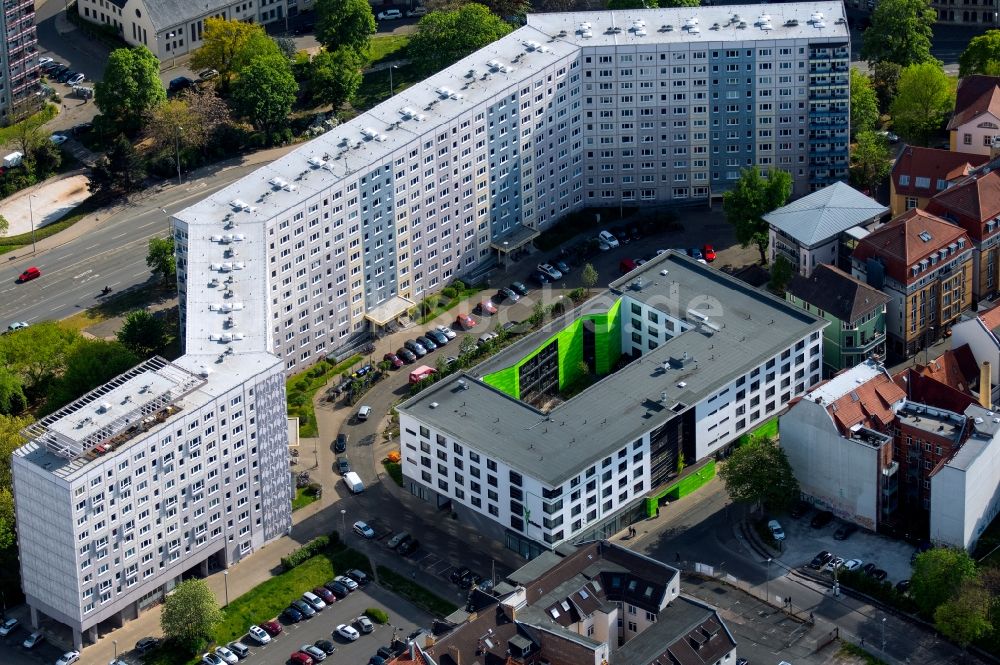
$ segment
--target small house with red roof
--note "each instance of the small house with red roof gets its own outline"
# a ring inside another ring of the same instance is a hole
[[[910,209],[916,208],[925,209],[932,197],[946,189],[955,181],[963,178],[971,173],[973,169],[986,163],[989,159],[988,155],[984,155],[915,146],[906,146],[894,163],[890,178],[890,206],[892,215],[897,216]]]
[[[973,75],[961,79],[957,88],[955,108],[948,125],[950,150],[990,156],[993,138],[1000,137],[1000,77],[980,75]]]

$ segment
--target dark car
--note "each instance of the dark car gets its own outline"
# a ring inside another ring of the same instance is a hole
[[[390,352],[385,354],[383,360],[389,362],[392,368],[398,369],[404,365],[404,361],[397,356],[397,355]]]
[[[406,540],[405,540],[398,546],[397,551],[399,554],[405,556],[410,554],[418,549],[420,545],[418,540],[412,537]]]
[[[838,528],[833,535],[834,540],[845,540],[858,530],[858,527],[852,523],[845,523]]]
[[[472,571],[467,567],[462,567],[451,572],[450,578],[451,582],[457,584],[465,577],[472,574]]]
[[[861,572],[867,575],[872,575],[876,568],[876,564],[870,562],[862,566]]]
[[[520,296],[510,288],[504,287],[499,289],[497,293],[494,297],[494,301],[503,303],[504,301],[517,302],[520,298]]]
[[[430,330],[426,332],[425,336],[433,341],[438,347],[442,347],[446,345],[449,341],[447,336],[443,333],[439,331],[435,330]]]
[[[515,281],[510,284],[510,289],[522,296],[527,295],[529,291],[527,287],[523,283],[519,281]]]
[[[284,609],[280,617],[289,623],[299,623],[304,617],[303,613],[296,608],[291,606]]]
[[[824,510],[816,514],[810,522],[811,527],[815,529],[823,528],[824,527],[831,523],[834,517],[832,512]]]
[[[134,649],[141,654],[145,654],[155,648],[159,645],[159,640],[154,637],[144,637],[137,642]]]
[[[809,565],[810,568],[819,570],[829,562],[834,556],[830,551],[823,550],[813,558]]]
[[[434,340],[430,339],[426,336],[417,337],[415,341],[422,346],[429,352],[437,349],[438,345]]]
[[[415,354],[408,349],[404,348],[399,348],[395,355],[399,357],[403,362],[407,364],[411,364],[415,362],[417,358]]]
[[[540,272],[536,271],[530,275],[529,279],[534,282],[541,286],[551,283],[551,279],[546,275]]]
[[[48,72],[50,78],[54,79],[65,72],[69,71],[69,67],[64,64],[60,64]]]
[[[332,641],[324,639],[320,639],[322,640],[318,640],[314,643],[317,648],[321,649],[324,653],[328,654],[332,654],[336,651],[336,647]]]
[[[66,66],[62,63],[54,61],[45,64],[40,68],[44,73],[48,73],[53,71],[61,67],[65,67]]]
[[[338,433],[334,446],[335,453],[341,453],[346,452],[348,441],[348,435],[344,433]]]
[[[346,572],[346,576],[355,581],[360,586],[364,586],[369,582],[369,578],[366,573],[360,570],[355,569],[351,569]]]
[[[315,608],[303,600],[293,600],[290,606],[302,613],[307,618],[313,617],[317,612]]]
[[[570,266],[564,261],[558,260],[560,261],[554,261],[552,265],[561,272],[565,275],[571,273]]]
[[[343,476],[351,471],[351,467],[349,462],[346,457],[338,456],[336,459],[336,464],[338,473]]]
[[[421,358],[427,354],[428,350],[419,341],[411,340],[407,340],[404,344],[405,348],[410,350],[417,358]]]
[[[375,655],[370,657],[368,661],[368,665],[384,665],[388,662],[385,658]]]
[[[896,591],[902,594],[906,594],[908,592],[911,583],[909,579],[904,579],[896,583],[895,587]]]
[[[174,93],[184,90],[194,85],[194,81],[188,77],[183,76],[177,77],[171,80],[168,85],[168,91]]]
[[[377,650],[376,655],[382,658],[390,658],[395,654],[391,646],[382,646]]]
[[[887,578],[888,574],[884,569],[876,568],[870,575],[877,581],[882,582]]]
[[[687,255],[692,258],[698,260],[704,258],[701,250],[697,248],[690,248],[686,250]]]
[[[803,517],[809,511],[810,507],[808,503],[800,500],[795,503],[792,507],[789,514],[792,518],[797,519]]]
[[[349,595],[350,591],[347,586],[337,581],[331,581],[324,584],[325,588],[326,588],[337,596],[337,598],[343,598]]]

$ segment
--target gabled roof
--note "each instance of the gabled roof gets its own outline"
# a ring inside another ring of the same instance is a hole
[[[886,304],[892,299],[880,291],[871,287],[834,266],[822,264],[815,269],[810,277],[804,277],[798,274],[794,275],[787,287],[787,291],[794,296],[812,305],[829,313],[841,321],[851,322]]]
[[[979,240],[985,235],[984,224],[1000,215],[1000,172],[980,169],[967,176],[956,181],[952,186],[933,197],[926,207],[929,212],[953,220],[967,230],[974,239]]]
[[[998,304],[993,307],[979,314],[978,317],[987,328],[996,335],[1000,326],[1000,304]]]
[[[850,228],[870,221],[886,213],[888,208],[844,183],[837,182],[764,215],[764,220],[804,246],[811,246],[834,237]]]
[[[924,376],[935,380],[963,393],[971,393],[971,387],[978,384],[979,374],[979,368],[968,344],[964,344],[956,349],[946,350],[942,355],[923,366],[919,367],[920,374]]]
[[[144,0],[143,5],[154,28],[158,31],[184,24],[191,20],[199,17],[215,15],[220,10],[231,5],[231,0]]]
[[[975,167],[985,164],[990,158],[986,155],[971,154],[917,146],[906,146],[894,163],[891,175],[896,194],[906,196],[930,197],[946,189],[940,185],[965,176]],[[917,186],[917,178],[927,178],[929,186],[923,187]],[[901,176],[907,176],[908,180],[904,185],[901,181]]]
[[[962,239],[967,247],[971,247],[971,242],[965,231],[960,227],[934,215],[918,209],[911,209],[870,234],[859,242],[853,253],[853,257],[862,261],[871,258],[881,259],[885,266],[886,274],[902,283],[907,283],[917,276],[910,275],[910,267],[918,264],[932,254]],[[933,268],[928,260],[925,269]]]
[[[892,406],[906,397],[905,392],[894,383],[888,375],[883,373],[858,386],[829,405],[827,410],[843,435],[848,436],[852,428],[860,425],[867,428],[881,431],[893,420],[894,414]]]
[[[990,113],[996,117],[1000,117],[1000,77],[977,75],[972,75],[960,80],[956,93],[955,109],[947,127],[950,130],[965,124],[983,113]]]

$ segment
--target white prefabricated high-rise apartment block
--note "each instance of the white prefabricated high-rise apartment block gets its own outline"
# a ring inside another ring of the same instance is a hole
[[[368,332],[380,330],[426,295],[520,247],[560,217],[579,208],[706,200],[727,190],[746,166],[789,170],[799,195],[847,176],[849,35],[841,2],[802,3],[529,15],[525,26],[176,215],[180,288],[187,301],[221,293],[225,284],[189,278],[187,228],[193,224],[216,224],[220,234],[256,231],[267,270],[266,335],[290,373],[351,346]],[[230,265],[245,260],[234,245]]]

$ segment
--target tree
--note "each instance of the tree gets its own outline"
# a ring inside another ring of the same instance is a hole
[[[145,125],[145,136],[152,140],[158,149],[174,151],[178,147],[182,150],[186,148],[201,148],[207,144],[219,126],[229,122],[229,111],[224,101],[219,97],[214,88],[207,87],[202,89],[189,89],[177,97],[160,104],[149,112]]]
[[[851,154],[851,176],[857,186],[868,189],[869,192],[875,192],[878,186],[888,175],[892,167],[891,150],[887,137],[874,131],[865,131],[858,134],[856,143]]]
[[[26,397],[31,402],[44,396],[58,372],[64,368],[69,353],[72,347],[79,338],[79,332],[63,327],[52,321],[44,321],[31,326],[29,334],[15,334],[0,336],[0,367],[5,367],[21,380]]]
[[[285,124],[296,97],[298,86],[291,72],[290,63],[282,56],[269,55],[254,59],[250,64],[239,72],[239,79],[233,84],[232,99],[235,111],[249,120],[256,128],[270,136],[280,126]]]
[[[233,76],[254,58],[267,55],[282,55],[281,47],[267,35],[262,26],[238,20],[228,20],[208,17],[205,21],[202,46],[193,52],[191,59],[191,67],[195,70],[206,68],[217,69],[222,87],[228,88]]]
[[[476,349],[477,345],[475,338],[470,335],[465,335],[461,340],[459,346],[459,351],[460,355],[464,355],[472,353]]]
[[[850,122],[852,134],[856,135],[861,132],[868,131],[876,129],[879,119],[878,97],[871,80],[866,74],[853,67],[850,72]]]
[[[26,443],[25,438],[20,434],[21,430],[33,422],[33,418],[26,416],[21,417],[0,415],[0,487],[7,488],[12,487],[12,473],[11,469],[13,452],[18,448]]]
[[[2,215],[0,215],[0,236],[6,235],[9,229],[9,223],[7,219]]]
[[[891,62],[881,61],[870,64],[869,68],[870,72],[869,77],[878,99],[878,108],[880,113],[888,113],[897,92],[898,84],[902,69],[901,65]]]
[[[150,110],[162,102],[167,96],[159,75],[159,60],[147,47],[141,46],[118,49],[111,52],[101,81],[95,84],[94,103],[121,133],[131,134],[139,129],[141,121]]]
[[[778,256],[772,265],[769,286],[772,291],[780,295],[784,295],[786,287],[793,275],[793,269],[789,260],[783,256]]]
[[[658,4],[656,0],[608,0],[607,7],[610,10],[639,9],[649,9],[658,7]]]
[[[46,401],[42,410],[45,414],[53,412],[136,365],[141,359],[120,343],[96,339],[78,338],[66,356],[65,370],[53,383],[48,392]]]
[[[722,467],[719,473],[731,498],[736,501],[754,504],[765,503],[769,509],[779,510],[788,506],[799,497],[800,490],[784,451],[777,444],[773,439],[766,437],[754,437],[748,443],[737,448]]]
[[[94,165],[89,176],[88,188],[91,193],[102,196],[115,197],[128,194],[140,190],[146,175],[145,164],[131,142],[124,135],[118,135],[112,142],[110,148]]]
[[[315,4],[316,20],[316,39],[329,51],[335,51],[344,46],[348,47],[363,55],[368,53],[370,38],[376,31],[375,20],[369,0],[317,0]]]
[[[934,548],[918,555],[915,560],[911,580],[910,594],[918,607],[926,616],[933,616],[936,609],[950,598],[964,581],[976,579],[977,575],[975,562],[963,548]]]
[[[697,7],[701,5],[700,0],[659,0],[659,8]]]
[[[411,59],[424,73],[436,72],[509,33],[512,27],[492,13],[482,4],[470,3],[454,10],[432,12],[422,18],[418,24],[417,31],[411,38],[408,49]]]
[[[532,9],[530,0],[483,0],[483,4],[486,5],[491,12],[504,19],[509,20],[515,17],[522,17]]]
[[[22,380],[10,370],[6,367],[0,366],[0,414],[7,415],[15,415],[24,412],[27,407],[27,399],[24,393],[24,388]]]
[[[322,104],[329,104],[337,111],[358,89],[362,80],[361,68],[363,59],[350,47],[341,47],[334,51],[323,50],[311,59],[309,71],[308,89],[313,101]]]
[[[165,286],[171,285],[176,274],[176,262],[173,236],[169,236],[165,238],[153,238],[149,240],[146,263],[153,273],[161,276]]]
[[[995,76],[1000,75],[1000,30],[988,30],[987,32],[972,39],[959,58],[959,77],[964,77],[976,74]]]
[[[590,289],[594,287],[598,282],[599,278],[599,274],[591,263],[586,263],[581,272],[581,283],[585,288]]]
[[[861,53],[861,57],[868,62],[887,61],[896,63],[903,67],[915,64],[935,61],[930,52],[932,33],[932,26],[936,19],[936,11],[930,7],[930,0],[880,0],[873,13],[870,27],[864,31]]]
[[[118,331],[116,335],[118,342],[141,359],[149,358],[159,351],[166,343],[166,330],[162,320],[154,316],[147,310],[133,310],[125,316],[122,326]]]
[[[48,132],[43,129],[42,125],[36,117],[30,116],[10,126],[9,132],[9,145],[22,153],[26,159],[31,159],[39,148],[49,141]]]
[[[287,36],[278,36],[274,37],[271,37],[278,49],[284,56],[290,60],[294,59],[298,51],[295,40],[291,37]]]
[[[942,634],[956,642],[963,648],[989,634],[993,630],[989,617],[992,601],[990,594],[978,580],[965,580],[955,594],[948,600],[938,606],[934,613],[935,626]]]
[[[204,641],[211,639],[214,629],[224,618],[217,601],[205,581],[201,579],[191,579],[179,583],[164,601],[161,617],[161,627],[166,638],[172,640],[183,648],[192,653],[199,648]]]
[[[759,168],[752,167],[743,170],[740,178],[732,189],[726,192],[723,197],[723,209],[728,222],[735,227],[737,241],[745,248],[752,244],[757,246],[760,256],[761,264],[766,264],[767,260],[766,250],[768,245],[768,224],[764,221],[763,216],[781,206],[786,202],[792,192],[792,180],[790,174],[786,171],[771,169],[767,178],[761,177]]]
[[[946,75],[939,63],[927,62],[906,67],[901,73],[896,96],[891,105],[894,129],[911,143],[926,145],[932,134],[941,127],[953,109],[955,98],[955,81]]]

